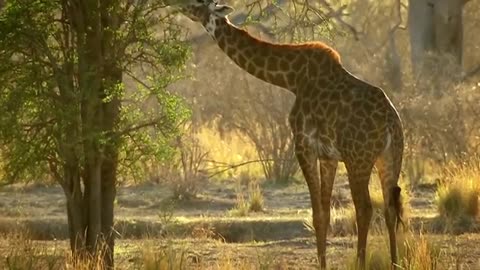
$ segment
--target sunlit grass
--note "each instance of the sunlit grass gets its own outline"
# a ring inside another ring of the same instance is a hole
[[[96,255],[72,256],[71,252],[66,248],[64,241],[53,241],[45,242],[33,241],[28,231],[19,231],[0,237],[0,241],[8,247],[10,247],[9,251],[5,254],[1,254],[0,260],[0,268],[11,270],[28,270],[35,269],[56,270],[64,269],[87,270],[95,269],[96,270],[104,270],[103,259],[107,247],[102,243],[99,244],[99,250]]]
[[[468,230],[475,226],[480,213],[479,194],[480,196],[480,164],[477,158],[470,163],[461,165],[450,165],[446,170],[445,175],[438,188],[436,196],[436,201],[439,218],[438,223],[443,223],[446,230],[461,231]]]
[[[208,149],[211,160],[216,162],[209,162],[208,169],[211,173],[225,168],[225,165],[239,164],[245,162],[258,159],[255,148],[252,144],[248,143],[246,139],[235,133],[231,132],[222,137],[218,133],[211,129],[207,128],[202,128],[197,135],[201,145],[207,149]],[[261,165],[258,163],[252,163],[230,170],[216,176],[216,178],[223,179],[239,175],[243,172],[248,172],[249,175],[256,176],[263,176],[263,171]]]
[[[62,259],[63,252],[55,248],[51,249],[47,247],[37,246],[30,238],[28,232],[19,230],[19,231],[6,235],[1,236],[0,238],[4,245],[11,248],[4,255],[3,253],[0,263],[0,268],[3,269],[16,270],[39,269],[59,269],[64,263],[64,259]]]
[[[246,199],[243,191],[241,186],[238,186],[237,188],[235,205],[234,208],[230,209],[227,214],[228,216],[233,217],[247,217],[250,211],[250,207],[249,203]]]
[[[248,188],[249,200],[248,202],[249,206],[249,210],[255,212],[260,212],[264,210],[264,199],[263,194],[258,183],[251,183]]]
[[[440,259],[445,259],[446,254],[442,253],[440,248],[441,247],[429,240],[427,236],[422,233],[417,234],[410,232],[405,235],[401,235],[398,239],[397,252],[398,260],[397,269],[414,270],[426,270],[449,269],[449,268],[440,267]],[[387,235],[383,235],[376,237],[382,237],[381,243],[371,244],[371,239],[367,247],[366,264],[366,270],[379,270],[390,269],[391,258]],[[358,270],[357,265],[356,253],[352,252],[350,256],[348,267],[349,270]]]
[[[159,248],[155,246],[155,244],[148,240],[141,248],[141,265],[140,269],[147,270],[153,270],[170,269],[174,270],[186,269],[188,265],[187,253],[184,248],[173,248],[172,244],[168,244],[163,248]]]

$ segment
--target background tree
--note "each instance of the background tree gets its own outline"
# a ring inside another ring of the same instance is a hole
[[[469,0],[439,0],[435,1],[429,0],[422,0],[418,1],[408,1],[408,22],[410,38],[412,63],[414,71],[417,75],[423,71],[426,72],[424,68],[432,70],[431,66],[425,67],[428,57],[439,57],[445,56],[453,58],[453,62],[460,67],[462,66],[463,50],[463,37],[464,33],[463,10]]]
[[[64,0],[10,0],[5,2],[0,17],[0,136],[6,181],[10,182],[20,179],[38,179],[51,175],[62,187],[66,197],[71,249],[76,256],[103,256],[106,267],[113,267],[114,229],[113,211],[119,164],[130,166],[138,160],[138,155],[130,155],[131,150],[142,150],[142,155],[159,158],[168,157],[168,139],[177,132],[177,124],[188,117],[188,113],[181,100],[165,91],[165,87],[178,78],[188,54],[188,49],[181,40],[181,29],[163,9],[162,1]],[[124,84],[127,77],[133,78],[134,83]],[[163,136],[159,136],[152,128],[161,129]],[[138,106],[147,99],[148,105]]]

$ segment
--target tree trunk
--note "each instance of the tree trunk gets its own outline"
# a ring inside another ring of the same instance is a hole
[[[111,19],[115,13],[110,8],[113,4],[108,1],[80,1],[81,8],[66,6],[67,11],[73,22],[76,45],[76,54],[78,69],[76,74],[71,73],[71,77],[76,79],[78,83],[78,93],[76,98],[81,100],[80,107],[73,114],[72,121],[65,125],[65,132],[72,135],[66,138],[65,145],[73,145],[67,151],[72,164],[65,164],[65,172],[64,187],[67,199],[70,239],[73,254],[81,259],[88,259],[99,260],[106,269],[114,269],[114,202],[116,194],[116,174],[118,159],[118,141],[113,135],[118,120],[120,103],[116,96],[105,102],[108,92],[122,82],[122,70],[115,53],[115,44],[112,33],[118,28]],[[76,149],[84,154],[78,155],[74,154]],[[71,133],[77,129],[78,134]],[[78,118],[78,122],[73,121]]]
[[[457,65],[462,66],[463,40],[463,10],[464,0],[436,0],[434,3],[434,26],[436,51],[441,54],[447,54],[454,58]]]
[[[116,194],[116,184],[117,154],[116,150],[112,149],[106,153],[108,153],[108,157],[105,161],[102,167],[102,184],[101,188],[102,196],[102,225],[101,230],[105,243],[105,256],[104,254],[105,265],[113,267],[114,263],[114,245],[115,241],[114,226],[114,202]]]
[[[73,253],[79,255],[85,251],[85,243],[86,227],[83,202],[81,191],[74,191],[73,196],[67,198],[67,206],[68,222],[70,238],[70,243],[71,249]]]
[[[386,63],[386,67],[384,73],[385,77],[390,84],[389,88],[395,91],[401,91],[403,86],[403,80],[401,59],[396,44],[395,34],[394,32],[390,34],[386,51],[385,56]]]
[[[427,52],[434,50],[435,46],[434,27],[433,22],[434,16],[433,5],[427,0],[409,0],[408,13],[408,26],[411,49],[411,61],[414,74],[418,75],[422,71]]]
[[[116,195],[117,172],[118,162],[118,138],[112,136],[109,140],[104,149],[104,159],[101,170],[102,183],[101,186],[102,199],[101,203],[102,207],[102,223],[101,232],[104,238],[105,244],[105,265],[113,267],[114,263],[114,245],[115,241],[114,224],[114,202]],[[106,132],[110,132],[114,130],[119,117],[120,103],[118,97],[113,97],[111,101],[102,105],[103,115],[102,129]],[[122,82],[122,72],[120,68],[116,66],[115,58],[111,57],[106,65],[105,76],[109,80],[108,87],[113,87]]]
[[[463,41],[463,7],[467,0],[409,0],[408,13],[408,25],[410,38],[411,52],[411,59],[413,71],[416,76],[426,75],[430,75],[433,69],[444,66],[440,62],[445,56],[454,59],[454,63],[460,69],[462,65]]]
[[[102,225],[101,230],[106,246],[104,261],[106,265],[113,268],[114,264],[114,246],[115,242],[114,219],[114,202],[116,193],[118,158],[118,138],[114,136],[109,138],[109,140],[104,149],[104,154],[105,158],[101,168],[102,182],[101,188],[102,196]],[[101,3],[100,15],[102,23],[109,26],[104,29],[103,35],[102,52],[105,60],[103,77],[105,78],[101,94],[102,98],[106,97],[109,90],[116,88],[122,81],[122,69],[120,65],[119,52],[116,46],[114,34],[119,28],[119,21],[117,9],[119,5],[115,5],[113,0],[103,0]],[[103,120],[101,124],[103,132],[112,133],[119,119],[120,101],[117,96],[113,96],[109,102],[102,104]]]

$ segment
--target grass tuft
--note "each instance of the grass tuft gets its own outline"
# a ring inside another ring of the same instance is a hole
[[[438,267],[440,260],[445,255],[440,253],[440,248],[427,239],[423,233],[415,234],[411,233],[402,243],[399,238],[398,255],[398,269],[411,270],[426,270],[439,269]],[[380,246],[374,247],[371,245],[367,248],[366,263],[366,270],[376,270],[391,269],[390,264],[391,260],[388,239]],[[354,251],[349,259],[348,269],[353,270],[358,269],[357,264],[356,254]]]
[[[234,208],[229,210],[228,212],[228,216],[235,217],[243,217],[248,216],[249,212],[249,205],[245,198],[244,194],[241,192],[237,192],[237,196],[236,203]]]
[[[443,255],[440,250],[440,247],[430,242],[422,232],[418,235],[410,235],[410,237],[404,241],[403,246],[399,249],[400,253],[400,264],[404,269],[409,270],[423,270],[438,269],[439,262]]]
[[[437,225],[444,225],[444,230],[458,233],[468,231],[474,229],[477,220],[480,214],[480,206],[479,202],[480,188],[480,184],[479,180],[480,170],[477,165],[466,165],[462,166],[453,166],[447,170],[443,181],[440,181],[436,196],[436,203],[439,216],[437,221]]]
[[[264,199],[263,194],[258,183],[251,183],[249,186],[249,210],[255,212],[262,212],[264,209]]]
[[[332,235],[337,236],[347,236],[356,234],[356,220],[355,211],[353,207],[346,208],[342,207],[338,208],[331,208],[331,224],[330,231]],[[313,232],[313,226],[309,229]]]
[[[188,259],[187,252],[182,249],[180,250],[174,249],[172,243],[167,243],[166,247],[159,249],[154,247],[153,244],[147,244],[143,247],[142,252],[141,264],[141,269],[148,270],[171,269],[187,269]]]
[[[244,193],[241,183],[237,183],[236,202],[234,209],[229,210],[228,215],[232,217],[243,217],[247,216],[251,212],[262,212],[264,209],[264,198],[260,186],[257,182],[250,182],[248,186],[247,194],[248,198],[248,202]]]
[[[2,253],[2,261],[0,261],[0,268],[3,269],[15,270],[44,269],[62,269],[64,261],[63,258],[56,248],[52,251],[43,246],[35,245],[34,241],[30,240],[28,231],[19,231],[0,237],[1,241],[5,241],[6,246],[15,248],[9,249],[8,253],[4,255]]]

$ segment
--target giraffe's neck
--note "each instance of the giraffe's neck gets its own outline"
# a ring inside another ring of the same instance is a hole
[[[249,73],[262,80],[289,90],[296,93],[296,82],[300,73],[308,61],[307,57],[298,51],[296,52],[290,46],[274,44],[259,40],[253,37],[244,30],[238,28],[229,22],[227,18],[219,18],[212,17],[203,24],[205,28],[223,51],[240,67]]]

